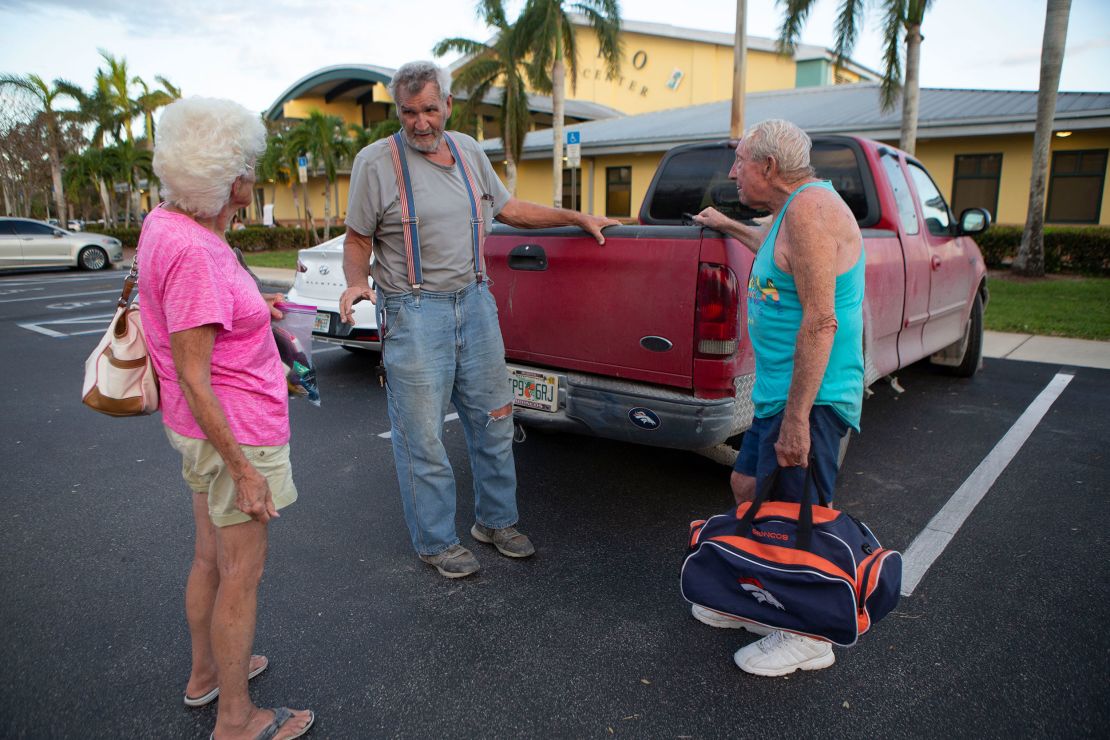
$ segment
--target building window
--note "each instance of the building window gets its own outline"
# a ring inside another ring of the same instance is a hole
[[[1058,151],[1053,153],[1051,168],[1046,218],[1047,222],[1078,223],[1098,223],[1101,206],[1107,161],[1107,150],[1091,150]]]
[[[565,167],[562,172],[562,208],[581,211],[582,189],[582,181],[581,168],[576,168],[570,169]],[[574,199],[572,202],[572,184],[571,173],[574,173]]]
[[[997,209],[1002,156],[1001,152],[990,154],[956,155],[955,159],[953,189],[953,212],[958,215],[968,208],[982,208],[988,211],[993,219],[997,219]]]
[[[626,166],[622,167],[606,167],[606,215],[610,217],[631,217],[631,167]]]

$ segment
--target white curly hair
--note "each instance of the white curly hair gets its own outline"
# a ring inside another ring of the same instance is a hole
[[[414,61],[402,65],[394,74],[388,87],[389,92],[394,101],[399,105],[410,96],[421,92],[427,83],[432,82],[436,84],[441,102],[445,102],[451,94],[451,78],[449,72],[429,61]]]
[[[781,119],[769,119],[754,125],[744,133],[743,138],[748,156],[753,160],[763,160],[773,157],[778,164],[780,174],[786,181],[791,182],[813,176],[814,171],[810,163],[811,139],[804,131],[792,122]]]
[[[153,160],[153,169],[160,181],[163,195],[168,202],[186,212],[202,217],[214,217],[230,200],[232,186],[236,178],[248,173],[266,147],[266,132],[259,115],[230,100],[198,97],[176,100],[164,109],[159,122]]]

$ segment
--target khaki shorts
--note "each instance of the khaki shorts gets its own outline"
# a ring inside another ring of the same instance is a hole
[[[215,527],[223,527],[242,523],[252,520],[236,507],[236,489],[230,472],[216,449],[208,440],[185,437],[164,426],[169,443],[182,455],[182,476],[194,493],[207,495],[209,515]],[[240,449],[254,468],[265,477],[269,485],[275,507],[280,510],[297,500],[297,492],[293,482],[289,453],[289,444],[279,446],[256,446],[240,445]]]

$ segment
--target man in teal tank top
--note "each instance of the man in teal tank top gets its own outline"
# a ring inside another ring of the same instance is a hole
[[[773,217],[757,227],[742,224],[709,207],[695,217],[698,222],[733,236],[756,253],[748,286],[748,332],[755,355],[756,375],[753,393],[755,420],[745,435],[730,482],[737,503],[753,499],[758,484],[780,467],[777,499],[801,501],[808,471],[831,502],[836,480],[840,442],[851,428],[858,431],[864,386],[862,344],[865,259],[861,234],[853,214],[828,181],[816,180],[810,161],[811,139],[789,121],[769,120],[748,129],[738,146],[730,177],[736,181],[740,201],[751,208],[770,211]],[[734,659],[740,668],[752,674],[774,676],[829,667],[835,660],[830,644],[783,632],[774,632],[736,652]],[[716,627],[741,627],[744,623],[695,606],[693,616]]]

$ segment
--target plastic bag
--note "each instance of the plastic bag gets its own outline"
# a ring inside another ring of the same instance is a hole
[[[273,305],[284,314],[283,319],[272,321],[272,330],[286,375],[286,380],[291,397],[303,397],[317,407],[321,404],[315,367],[312,358],[312,332],[317,311],[315,307],[279,301]]]

